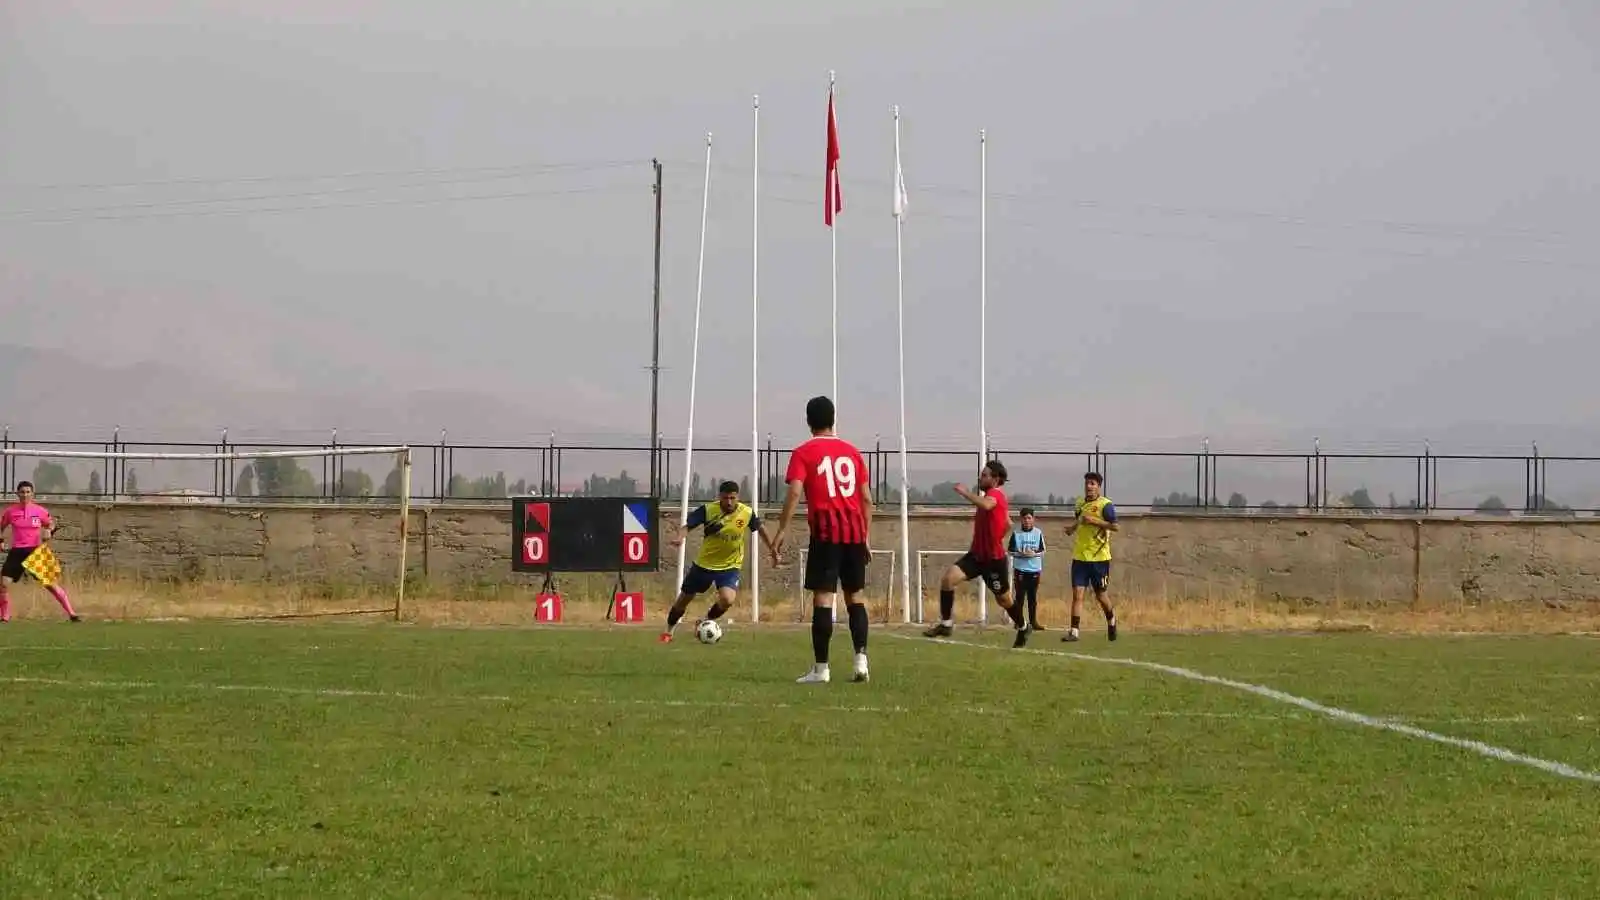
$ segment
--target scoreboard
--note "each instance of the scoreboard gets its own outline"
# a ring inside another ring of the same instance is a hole
[[[514,572],[555,573],[607,572],[612,573],[656,571],[659,563],[659,500],[652,498],[549,497],[512,497],[512,568]]]

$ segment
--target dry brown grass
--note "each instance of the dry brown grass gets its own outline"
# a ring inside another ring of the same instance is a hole
[[[1367,631],[1408,634],[1472,633],[1600,633],[1600,603],[1581,603],[1558,607],[1530,601],[1486,604],[1442,603],[1412,605],[1410,601],[1376,604],[1290,602],[1242,596],[1181,599],[1168,596],[1116,598],[1119,620],[1127,632]],[[120,578],[89,578],[70,585],[75,605],[87,618],[122,620],[350,617],[390,620],[395,600],[394,589],[354,588],[304,583],[265,584],[213,581],[184,583],[144,582]],[[437,586],[423,583],[409,586],[402,619],[408,623],[443,626],[503,626],[532,624],[535,587],[520,585]],[[610,593],[587,585],[575,585],[566,595],[565,622],[572,624],[603,624]],[[60,618],[61,612],[50,596],[27,583],[12,588],[13,614],[18,620]],[[763,598],[763,624],[797,624],[810,620],[794,590],[768,591]],[[646,628],[660,623],[669,597],[665,582],[654,578],[646,585]],[[1041,600],[1041,620],[1055,630],[1067,623],[1068,604],[1059,596]],[[879,596],[868,603],[875,622],[898,623],[900,611]],[[976,621],[977,603],[966,596],[956,604],[958,621]],[[1083,622],[1091,634],[1103,626],[1092,597],[1087,603]],[[735,622],[748,620],[748,592],[730,615]],[[1004,627],[1004,615],[991,606],[989,624]],[[924,609],[936,610],[937,597],[929,595]]]

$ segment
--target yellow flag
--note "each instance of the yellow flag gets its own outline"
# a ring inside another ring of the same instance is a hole
[[[62,573],[62,568],[58,559],[47,544],[42,544],[26,557],[22,564],[24,569],[31,574],[43,585],[47,587],[53,586],[60,578]]]

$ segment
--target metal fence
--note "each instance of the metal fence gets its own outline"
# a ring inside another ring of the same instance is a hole
[[[1542,456],[1533,444],[1525,455],[1367,453],[1311,452],[1159,452],[1106,450],[1098,446],[1077,451],[992,447],[989,455],[1009,467],[1011,504],[1045,510],[1067,507],[1080,492],[1085,471],[1102,473],[1106,492],[1125,510],[1243,513],[1339,510],[1380,514],[1468,513],[1574,515],[1600,512],[1600,457]],[[3,432],[0,481],[34,480],[41,495],[62,498],[222,502],[262,499],[311,503],[395,501],[400,480],[388,457],[343,455],[336,431],[323,443],[230,442],[225,431],[212,443],[124,440],[120,429],[103,441],[33,441]],[[688,452],[681,446],[570,444],[550,441],[523,445],[414,442],[411,498],[418,503],[493,503],[514,495],[655,495],[673,503],[680,501]],[[737,480],[745,497],[756,495],[765,509],[782,502],[789,448],[769,440],[760,450],[717,444],[692,448],[691,501],[710,500],[720,480]],[[961,506],[950,485],[976,479],[977,453],[915,449],[907,451],[911,502],[918,507]],[[900,462],[896,450],[879,442],[863,449],[879,505],[898,502]],[[27,456],[29,449],[147,454],[214,453],[231,458],[193,461],[150,459],[59,460]],[[324,452],[300,460],[266,486],[247,457],[254,451],[289,449]]]

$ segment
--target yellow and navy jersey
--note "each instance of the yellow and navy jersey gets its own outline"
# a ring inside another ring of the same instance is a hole
[[[1073,560],[1095,562],[1111,560],[1111,532],[1107,529],[1080,523],[1074,533]],[[1080,518],[1088,512],[1112,524],[1118,520],[1116,510],[1109,498],[1102,496],[1093,501],[1077,500],[1075,504],[1075,515]]]
[[[748,534],[758,530],[761,521],[748,504],[738,503],[732,512],[724,513],[718,500],[696,507],[689,515],[687,525],[689,529],[703,528],[704,538],[695,565],[710,571],[724,571],[742,568],[746,552]]]

